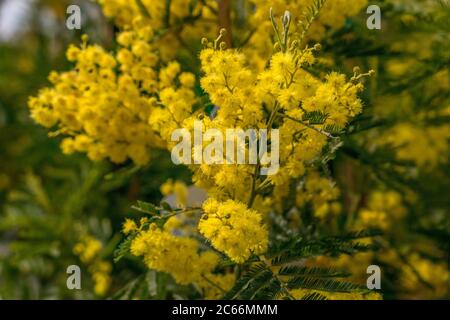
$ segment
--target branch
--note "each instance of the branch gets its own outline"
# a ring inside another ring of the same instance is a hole
[[[219,13],[218,11],[219,25],[219,29],[226,29],[227,32],[224,36],[224,41],[227,45],[228,49],[232,47],[232,31],[231,10],[231,1],[229,0],[218,0],[218,5]]]

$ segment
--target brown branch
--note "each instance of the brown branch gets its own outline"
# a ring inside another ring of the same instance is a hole
[[[223,39],[225,43],[226,43],[228,48],[232,48],[232,31],[231,10],[231,0],[218,0],[218,5],[219,13],[218,11],[219,25],[219,30],[222,29],[226,29],[226,33]]]

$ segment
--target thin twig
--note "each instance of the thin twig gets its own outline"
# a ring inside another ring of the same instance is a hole
[[[256,188],[256,184],[258,173],[259,175],[260,164],[258,163],[252,176],[252,182],[250,196],[247,205],[248,209],[252,207],[257,195]]]
[[[204,275],[202,275],[202,279],[203,277],[207,282],[215,287],[224,293],[227,293],[227,291],[225,290],[217,284],[212,281],[209,279]]]

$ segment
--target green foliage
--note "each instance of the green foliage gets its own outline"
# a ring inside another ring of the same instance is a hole
[[[301,35],[299,39],[300,40],[300,44],[302,44],[308,31],[311,27],[314,21],[319,14],[322,8],[325,4],[327,0],[314,0],[313,4],[308,7],[305,11],[303,19],[300,20],[299,27],[301,31]]]
[[[328,117],[328,115],[323,113],[319,111],[311,111],[313,112],[308,112],[304,113],[303,117],[303,121],[307,121],[312,125],[317,125],[324,124]]]
[[[371,246],[355,243],[354,240],[381,235],[379,231],[361,231],[338,237],[327,237],[316,239],[306,240],[302,237],[297,237],[274,244],[266,255],[257,259],[235,285],[223,298],[247,300],[258,299],[293,299],[290,290],[301,289],[349,293],[369,293],[368,287],[335,279],[350,277],[351,273],[333,268],[309,267],[304,265],[306,259],[316,256],[327,255],[352,254],[373,250]],[[303,299],[308,300],[318,300],[326,298],[318,293],[307,294]]]

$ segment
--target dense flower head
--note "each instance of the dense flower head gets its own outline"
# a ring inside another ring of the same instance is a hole
[[[157,135],[163,139],[169,148],[173,146],[171,139],[172,132],[182,126],[184,119],[190,115],[196,102],[196,98],[193,89],[195,82],[195,77],[192,73],[181,72],[180,65],[176,62],[172,62],[160,70],[159,75],[160,82],[159,83],[159,100],[158,105],[148,119],[148,123]]]
[[[204,90],[208,93],[212,103],[218,106],[219,110],[212,124],[223,127],[244,127],[254,126],[258,127],[261,123],[263,116],[261,105],[261,100],[255,87],[256,83],[255,73],[248,67],[246,59],[244,55],[234,50],[216,50],[208,48],[201,51],[200,58],[204,75],[201,79],[201,84]]]
[[[234,261],[238,263],[243,263],[253,254],[261,254],[266,251],[268,243],[268,233],[266,228],[263,224],[261,214],[254,210],[246,208],[245,204],[229,200],[225,202],[221,203],[213,199],[209,199],[203,204],[204,214],[199,224],[199,232],[206,237],[216,249],[224,253]]]

